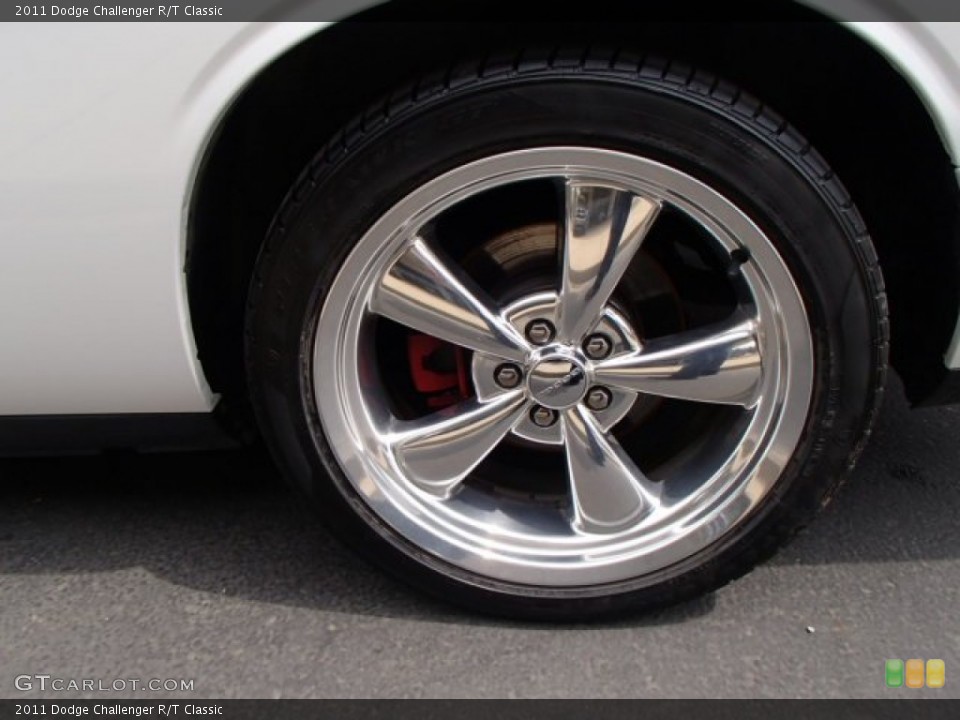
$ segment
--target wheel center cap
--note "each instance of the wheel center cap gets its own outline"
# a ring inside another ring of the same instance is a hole
[[[562,409],[573,406],[581,400],[585,393],[587,385],[586,373],[582,365],[576,359],[563,355],[551,353],[535,361],[527,377],[527,383],[530,395],[539,404],[552,409]]]

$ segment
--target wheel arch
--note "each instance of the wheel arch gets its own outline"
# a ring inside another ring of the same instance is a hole
[[[240,90],[223,109],[201,154],[188,201],[185,267],[189,308],[199,359],[210,386],[244,415],[243,317],[248,287],[259,248],[276,208],[310,158],[362,109],[424,73],[439,72],[461,60],[479,57],[489,46],[506,48],[549,44],[561,59],[563,48],[606,43],[685,60],[728,77],[782,112],[817,147],[846,183],[873,233],[888,284],[891,308],[892,362],[902,375],[910,399],[918,403],[931,395],[947,375],[944,360],[958,316],[957,180],[945,142],[956,107],[939,107],[915,85],[923,78],[908,67],[896,68],[857,28],[830,22],[788,1],[780,4],[787,16],[804,21],[802,28],[775,22],[646,23],[638,32],[625,33],[622,24],[491,24],[479,33],[475,22],[450,25],[439,38],[426,23],[391,24],[393,2],[355,17],[356,22],[304,26],[243,73],[232,72]],[[884,111],[897,104],[896,117]]]

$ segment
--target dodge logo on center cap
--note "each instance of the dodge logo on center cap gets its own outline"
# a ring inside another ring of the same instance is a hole
[[[544,406],[555,409],[561,409],[575,405],[582,398],[586,388],[586,375],[584,369],[575,360],[565,357],[546,357],[533,367],[529,375],[528,386],[531,394],[535,400]]]

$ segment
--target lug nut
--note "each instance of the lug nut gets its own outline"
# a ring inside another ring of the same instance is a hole
[[[612,397],[610,391],[602,387],[594,387],[588,391],[585,402],[587,407],[594,411],[601,411],[607,409],[610,405],[612,401]]]
[[[555,332],[553,325],[548,320],[538,319],[529,323],[526,328],[526,336],[534,345],[544,345],[548,343],[553,339]]]
[[[502,364],[497,367],[494,373],[494,379],[499,386],[505,389],[511,389],[515,388],[519,385],[522,378],[522,372],[518,366],[511,364]]]
[[[613,345],[611,341],[606,335],[597,333],[589,336],[583,344],[583,348],[587,356],[594,360],[600,360],[606,358],[611,353]]]
[[[531,412],[531,419],[535,425],[542,428],[546,428],[551,426],[556,423],[558,417],[556,411],[542,406],[536,406]]]

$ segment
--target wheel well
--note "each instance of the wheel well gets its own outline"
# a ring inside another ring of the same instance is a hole
[[[200,361],[212,389],[223,394],[228,407],[246,408],[243,354],[243,319],[248,283],[259,247],[275,211],[300,172],[321,147],[365,107],[426,73],[441,72],[459,60],[475,60],[492,51],[536,45],[558,49],[602,44],[679,59],[725,76],[781,112],[814,144],[846,184],[873,234],[887,283],[891,317],[891,359],[914,403],[924,400],[947,375],[942,358],[951,338],[958,309],[957,184],[952,166],[929,115],[907,82],[872,48],[843,27],[784,2],[794,22],[658,22],[642,24],[448,24],[440,33],[434,23],[390,22],[382,9],[365,13],[361,19],[336,24],[285,54],[256,77],[227,112],[202,164],[190,213],[187,262],[188,295]]]

